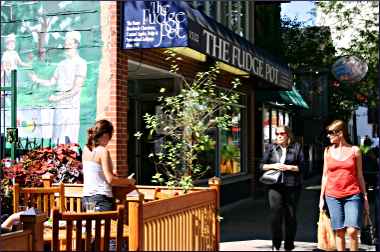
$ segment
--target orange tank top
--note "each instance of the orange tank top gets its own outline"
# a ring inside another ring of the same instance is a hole
[[[327,159],[327,169],[328,167],[327,176],[327,181],[325,195],[337,198],[341,198],[359,193],[361,192],[357,175],[356,158],[354,152],[346,159],[341,161],[334,159],[328,150]]]

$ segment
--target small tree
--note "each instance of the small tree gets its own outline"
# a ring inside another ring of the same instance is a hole
[[[193,180],[200,177],[205,174],[210,167],[201,164],[199,160],[199,155],[203,152],[209,151],[215,148],[215,141],[208,134],[212,128],[228,129],[226,128],[231,125],[231,117],[229,114],[233,105],[238,103],[239,95],[234,91],[240,84],[240,80],[235,78],[232,82],[232,87],[227,90],[217,88],[215,82],[220,72],[218,66],[215,65],[205,72],[199,72],[191,82],[184,80],[184,87],[177,95],[168,97],[159,97],[159,101],[161,105],[159,112],[154,115],[146,114],[143,116],[149,131],[149,136],[154,137],[155,143],[161,145],[155,151],[148,156],[154,159],[156,166],[156,174],[152,177],[152,182],[161,184],[165,183],[167,186],[172,187],[178,186],[183,188],[185,192],[193,187]],[[171,61],[171,72],[179,72],[177,61],[181,59],[171,49],[164,52],[167,56],[166,60]],[[134,135],[140,137],[142,133],[138,133]]]

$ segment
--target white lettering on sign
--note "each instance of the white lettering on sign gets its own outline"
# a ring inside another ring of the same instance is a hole
[[[131,43],[136,41],[147,42],[154,42],[153,47],[160,47],[164,41],[173,41],[179,39],[186,39],[187,35],[184,25],[186,21],[186,16],[185,12],[177,11],[171,11],[170,4],[163,4],[159,1],[153,1],[148,4],[150,4],[149,8],[144,8],[140,9],[141,13],[141,20],[139,21],[129,20],[125,22],[124,39],[127,43],[125,44],[126,48],[131,48],[141,45],[137,43]]]
[[[206,35],[206,53],[214,57],[228,62],[230,59],[230,43],[227,41],[213,34],[206,30],[203,30],[203,34]]]
[[[168,39],[185,38],[187,35],[185,31],[181,27],[181,23],[186,20],[186,14],[183,12],[169,12],[170,4],[163,5],[158,1],[154,2],[150,2],[152,8],[143,10],[143,25],[160,25],[159,34],[159,39],[154,46],[160,46],[164,38],[167,37]]]
[[[205,46],[205,50],[207,54],[213,57],[223,61],[228,64],[232,65],[258,76],[268,81],[273,83],[278,84],[279,77],[278,79],[279,70],[273,66],[257,55],[253,54],[253,52],[249,51],[242,50],[242,48],[236,45],[234,45],[220,37],[214,34],[209,31],[204,29],[202,35],[204,36]]]

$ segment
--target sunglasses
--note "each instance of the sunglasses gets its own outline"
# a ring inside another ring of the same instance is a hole
[[[327,135],[335,135],[341,131],[342,130],[328,130],[327,133]]]
[[[276,132],[276,134],[275,132],[276,136],[286,136],[289,134],[286,132]]]

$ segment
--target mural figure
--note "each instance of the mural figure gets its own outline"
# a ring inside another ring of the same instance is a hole
[[[19,66],[26,67],[31,67],[31,65],[22,61],[17,51],[15,50],[16,46],[16,36],[13,32],[5,37],[5,42],[6,48],[4,52],[3,53],[1,60],[1,80],[2,82],[6,82],[10,81],[10,75],[12,70],[17,70],[18,65]]]
[[[60,142],[77,142],[79,133],[80,123],[80,98],[81,90],[87,75],[87,63],[79,54],[78,49],[81,39],[81,34],[77,31],[71,31],[66,33],[64,45],[65,54],[66,58],[59,63],[51,79],[47,80],[39,78],[34,72],[29,75],[33,82],[46,86],[54,86],[54,90],[56,93],[48,98],[49,102],[55,103],[52,122],[53,128],[53,139],[59,139]]]

